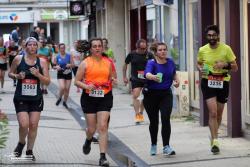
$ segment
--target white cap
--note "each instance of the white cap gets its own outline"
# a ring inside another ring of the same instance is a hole
[[[37,46],[38,44],[38,40],[37,42],[36,38],[32,37],[28,37],[25,42],[26,47],[28,43],[31,42],[36,42]]]

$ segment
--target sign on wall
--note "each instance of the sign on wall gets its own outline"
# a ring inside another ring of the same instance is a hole
[[[14,3],[19,2],[38,2],[38,0],[9,0],[9,2],[16,2]]]
[[[34,21],[34,13],[31,11],[25,11],[23,12],[0,12],[0,23],[33,23]]]
[[[56,20],[60,20],[75,19],[79,19],[79,16],[72,16],[68,15],[68,13],[66,9],[57,9],[59,10],[53,9],[42,9],[41,12],[41,20],[52,20],[50,21]]]

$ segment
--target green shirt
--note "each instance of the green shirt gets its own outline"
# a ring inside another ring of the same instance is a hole
[[[111,48],[107,48],[109,49],[104,52],[109,58],[114,59],[114,54]]]
[[[227,63],[235,61],[236,57],[233,52],[231,48],[227,45],[223,43],[219,43],[218,47],[214,49],[213,49],[207,44],[201,47],[200,48],[198,54],[198,62],[203,62],[203,63],[208,65],[209,69],[212,73],[222,74],[224,73],[228,73],[228,70],[226,69],[214,70],[213,67],[214,66],[216,61],[221,61]],[[229,81],[231,77],[229,74],[224,78],[224,81]],[[202,76],[203,78],[207,78],[207,76]]]

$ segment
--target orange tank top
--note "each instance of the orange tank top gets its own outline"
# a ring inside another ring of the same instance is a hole
[[[84,81],[86,84],[91,83],[95,85],[99,89],[104,90],[104,94],[106,94],[111,91],[112,87],[110,83],[111,82],[109,76],[110,78],[111,68],[111,62],[104,58],[100,59],[102,60],[97,60],[94,58],[90,56],[85,59],[84,58],[85,65],[86,63],[85,72],[85,79]],[[86,90],[86,93],[90,93],[89,90]]]

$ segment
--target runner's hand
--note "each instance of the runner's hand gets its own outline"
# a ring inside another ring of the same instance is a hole
[[[25,77],[25,72],[20,72],[20,73],[15,75],[15,78],[18,79],[24,79]]]
[[[222,61],[215,61],[215,65],[212,67],[216,70],[223,69],[226,65],[226,63]]]
[[[32,74],[37,77],[38,77],[39,73],[40,75],[39,69],[38,69],[34,67],[30,68],[31,75]]]
[[[88,84],[86,87],[86,89],[91,90],[93,90],[97,87],[93,84]]]
[[[178,80],[174,80],[173,82],[173,86],[177,88],[179,87],[180,83],[180,81]]]
[[[125,87],[128,83],[128,78],[126,77],[124,77],[123,80],[125,84]]]

